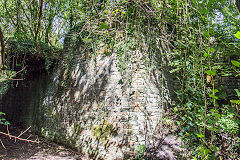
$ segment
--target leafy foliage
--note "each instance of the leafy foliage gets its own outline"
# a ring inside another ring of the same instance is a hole
[[[193,1],[187,5],[182,2],[182,9],[177,8],[175,13],[186,13],[178,18],[178,24],[180,31],[178,37],[180,38],[175,50],[173,56],[174,60],[172,64],[173,69],[172,73],[178,73],[179,82],[181,86],[177,92],[178,100],[179,100],[174,109],[179,116],[181,130],[179,134],[188,142],[195,159],[212,159],[221,158],[219,159],[235,158],[239,156],[239,146],[235,145],[236,139],[231,145],[231,153],[225,153],[225,148],[222,144],[227,143],[225,138],[230,139],[235,136],[238,140],[239,128],[239,122],[238,107],[230,103],[230,99],[223,96],[225,92],[219,84],[223,76],[233,77],[232,76],[238,77],[239,71],[239,63],[236,59],[239,55],[239,41],[235,39],[239,29],[237,26],[233,26],[232,31],[228,27],[232,26],[231,21],[239,23],[233,4],[229,4],[224,1],[219,2],[216,4],[212,1],[208,1],[208,3],[204,3]],[[218,14],[223,15],[226,19],[218,20],[223,22],[216,22]],[[188,16],[197,21],[187,20]],[[189,8],[195,8],[190,11]],[[183,27],[186,30],[181,30]],[[195,15],[198,17],[191,17]],[[196,10],[196,14],[193,14]]]
[[[240,36],[239,13],[233,2],[225,0],[218,1],[210,0],[176,0],[151,0],[147,1],[127,0],[72,0],[68,1],[62,0],[44,0],[43,15],[39,36],[36,37],[37,23],[39,15],[40,1],[21,1],[5,0],[0,2],[0,12],[1,16],[0,23],[5,32],[5,37],[14,39],[7,40],[8,47],[7,52],[8,70],[12,66],[21,68],[26,65],[25,54],[29,59],[39,57],[44,59],[48,69],[59,54],[55,54],[55,48],[63,48],[64,53],[61,57],[62,64],[68,75],[73,65],[73,61],[77,54],[81,54],[84,60],[100,54],[106,56],[116,52],[120,64],[119,70],[124,73],[128,67],[126,61],[136,62],[131,58],[133,51],[139,50],[144,53],[142,60],[150,72],[157,68],[162,71],[164,65],[168,67],[171,74],[176,76],[179,86],[175,88],[176,98],[176,103],[172,104],[173,112],[178,115],[179,134],[187,143],[192,152],[192,159],[235,159],[240,156],[239,135],[240,118],[239,113],[240,95],[238,87],[231,91],[232,96],[226,93],[228,89],[219,83],[227,78],[239,78],[240,74],[239,43]],[[143,146],[136,157],[141,158],[145,151]],[[36,51],[34,42],[36,38],[40,45],[40,49]],[[18,63],[11,64],[12,58],[19,59]],[[118,84],[125,84],[125,80],[121,80]],[[96,131],[101,130],[96,127]],[[130,79],[126,80],[131,83]]]
[[[11,124],[7,121],[5,120],[7,119],[3,118],[3,114],[4,115],[6,114],[2,112],[0,112],[0,124],[3,125],[7,125]]]

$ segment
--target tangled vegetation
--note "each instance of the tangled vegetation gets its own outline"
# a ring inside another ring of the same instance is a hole
[[[175,122],[179,127],[179,134],[186,143],[193,159],[237,159],[240,155],[240,118],[239,114],[240,104],[240,88],[226,88],[229,78],[233,80],[239,83],[240,71],[240,48],[239,1],[220,0],[222,1],[206,0],[95,0],[90,1],[84,0],[58,0],[54,1],[48,0],[31,1],[11,0],[3,0],[0,4],[0,28],[3,32],[1,42],[8,45],[2,45],[1,63],[2,67],[1,78],[5,69],[12,70],[7,73],[11,75],[24,68],[25,63],[20,64],[17,70],[18,63],[12,63],[19,58],[21,62],[26,61],[23,57],[29,54],[28,59],[43,59],[47,69],[59,56],[61,62],[66,69],[70,69],[76,53],[74,46],[79,45],[86,58],[101,54],[109,55],[115,52],[121,62],[120,69],[123,73],[126,68],[125,61],[131,61],[130,54],[135,50],[141,50],[144,54],[144,60],[150,71],[155,68],[162,69],[163,64],[168,66],[169,72],[175,75],[180,88],[175,88],[176,98],[171,105],[172,111],[179,119]],[[137,155],[138,159],[144,158],[145,149],[141,149],[141,155]],[[1,80],[1,90],[6,87]],[[8,39],[14,36],[14,41]]]

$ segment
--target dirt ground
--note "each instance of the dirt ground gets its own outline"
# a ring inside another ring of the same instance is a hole
[[[40,143],[38,144],[19,140],[15,140],[15,138],[9,138],[9,136],[4,135],[0,134],[0,160],[89,160],[84,155],[73,150],[52,142],[42,137],[39,137],[38,136]],[[11,135],[17,136],[24,130],[22,129],[15,128],[11,127],[9,131]],[[28,139],[34,140],[38,137],[36,136],[37,135],[31,135],[31,131],[28,131],[22,135],[21,138],[26,138],[31,137]],[[7,133],[6,127],[2,127],[1,126],[0,131],[3,132]]]

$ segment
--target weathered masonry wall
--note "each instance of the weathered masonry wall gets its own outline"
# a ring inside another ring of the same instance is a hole
[[[42,120],[42,116],[40,107],[42,103],[42,101],[45,95],[45,91],[48,87],[48,84],[50,80],[47,74],[48,73],[42,72],[40,73],[38,72],[30,74],[26,81],[14,81],[13,85],[8,90],[6,94],[1,97],[0,98],[0,111],[6,113],[6,117],[5,117],[12,125],[21,126],[27,127],[32,126],[32,129],[37,130],[38,127]]]
[[[52,84],[48,87],[46,96],[41,109],[44,114],[44,120],[41,126],[41,130],[42,134],[55,140],[75,147],[87,153],[95,159],[122,159],[133,152],[136,147],[149,142],[156,132],[156,127],[169,100],[169,89],[159,81],[160,73],[158,70],[147,71],[145,65],[141,59],[143,57],[139,51],[132,52],[132,59],[135,59],[134,63],[126,62],[127,69],[121,71],[119,61],[115,54],[109,56],[99,55],[88,60],[84,61],[80,59],[76,58],[74,63],[73,70],[68,80],[70,85],[64,83],[64,77],[66,77],[66,72],[62,74],[60,69],[55,72]]]
[[[168,103],[170,102],[171,88],[177,86],[168,74],[160,72],[157,68],[150,70],[144,62],[145,57],[138,50],[131,53],[131,61],[122,63],[115,53],[109,56],[102,54],[88,59],[76,56],[70,73],[60,67],[55,69],[52,74],[36,73],[21,85],[16,83],[0,100],[0,111],[5,112],[9,121],[14,121],[21,125],[30,126],[36,131],[43,135],[56,141],[78,149],[86,153],[93,159],[127,159],[127,156],[136,153],[135,151],[143,144],[154,151],[150,152],[156,155],[158,159],[176,159],[174,154],[183,150],[179,147],[182,145],[173,134],[176,129],[172,124],[171,119],[164,117]],[[235,94],[233,89],[239,88],[239,80],[235,78],[231,79],[227,78],[226,79],[220,78],[218,84],[227,88],[226,93],[228,99],[234,97]],[[160,68],[162,72],[165,68]]]

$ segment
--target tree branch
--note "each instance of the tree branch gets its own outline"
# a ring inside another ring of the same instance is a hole
[[[26,131],[30,129],[30,127],[28,128],[22,132],[17,136],[10,135],[9,131],[6,131],[9,133],[0,132],[0,134],[7,136],[11,139],[12,138],[14,138],[16,142],[16,140],[24,141],[28,142],[35,143],[39,144],[40,142],[38,137],[34,140],[30,140],[30,138],[29,140],[30,136],[28,138],[24,139],[26,138],[19,138],[26,132],[28,132]],[[1,142],[3,146],[4,146],[2,142]]]

